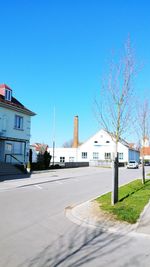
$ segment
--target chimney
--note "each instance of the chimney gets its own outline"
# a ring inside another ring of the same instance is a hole
[[[73,148],[77,148],[79,144],[78,139],[78,116],[75,116],[74,119],[74,130],[73,145],[72,146]]]

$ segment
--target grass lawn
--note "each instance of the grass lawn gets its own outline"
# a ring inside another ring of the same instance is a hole
[[[111,204],[111,192],[108,193],[97,198],[96,200],[99,204],[101,209],[105,211],[114,215],[115,219],[119,220],[126,221],[129,223],[136,223],[136,222],[144,208],[147,203],[149,202],[150,198],[150,180],[148,179],[144,185],[142,183],[140,178],[140,180],[138,179],[126,185],[120,187],[119,190],[119,202],[114,205],[113,207]]]

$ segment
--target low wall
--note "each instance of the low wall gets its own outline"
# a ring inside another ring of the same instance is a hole
[[[112,167],[112,161],[96,160],[98,161],[91,161],[89,162],[89,166],[95,166],[98,167],[96,166],[103,167]]]
[[[89,162],[89,166],[102,167],[106,167],[111,168],[113,165],[112,161],[96,160],[98,161],[91,161]],[[119,162],[119,167],[123,167],[127,165],[126,164],[125,162]]]
[[[55,162],[55,166],[58,166],[59,168],[59,166],[63,168],[69,168],[84,167],[88,167],[89,166],[89,162]],[[52,167],[52,162],[51,165]]]
[[[65,162],[65,167],[68,168],[81,167],[88,167],[89,166],[89,162]]]

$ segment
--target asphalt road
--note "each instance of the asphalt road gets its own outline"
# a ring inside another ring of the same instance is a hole
[[[114,267],[135,266],[150,267],[150,236],[142,235],[127,236],[116,234],[105,233],[98,229],[96,230],[76,225],[66,218],[65,213],[65,208],[69,206],[76,205],[111,190],[111,169],[91,168],[82,168],[51,171],[47,173],[33,174],[30,178],[5,181],[0,183],[0,267],[74,267],[80,266],[93,267],[110,266]],[[137,170],[127,170],[121,167],[119,183],[124,184],[134,179],[141,177],[141,169]],[[146,172],[150,171],[150,167],[146,167]]]

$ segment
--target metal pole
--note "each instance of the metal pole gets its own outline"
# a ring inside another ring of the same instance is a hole
[[[55,141],[53,141],[53,165],[54,167],[54,163],[55,159],[54,161],[55,153]]]
[[[118,152],[117,154],[117,158],[116,156],[113,162],[113,166],[112,177],[113,175],[112,180],[112,200],[111,198],[112,205],[113,205],[118,202]]]
[[[53,165],[54,167],[55,159],[55,107],[54,105],[54,109],[53,113],[54,111],[53,116]]]

